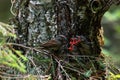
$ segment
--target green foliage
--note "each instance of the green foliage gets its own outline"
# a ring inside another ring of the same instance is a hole
[[[13,26],[0,22],[0,65],[4,65],[9,66],[13,68],[15,68],[21,71],[22,72],[26,72],[25,67],[26,69],[25,65],[21,62],[21,60],[26,61],[27,61],[27,58],[23,56],[21,51],[15,50],[9,42],[8,42],[10,37],[16,38],[16,34],[15,36]]]
[[[117,62],[119,58],[119,62],[120,61],[119,57],[112,54],[107,50],[103,49],[104,57],[105,57],[106,71],[106,76],[107,80],[119,80],[120,78],[120,72],[118,67],[116,67],[115,62],[116,60]]]
[[[120,78],[120,73],[119,69],[120,67],[119,63],[120,65],[120,60],[119,55],[120,57],[119,51],[120,53],[119,47],[120,47],[119,43],[120,37],[119,38],[120,34],[120,22],[119,24],[120,18],[120,9],[119,9],[120,7],[113,7],[104,15],[104,19],[105,18],[103,23],[106,25],[102,25],[105,27],[105,48],[103,49],[103,53],[105,56],[106,71],[107,75],[107,80],[119,80]]]
[[[92,72],[91,68],[90,70],[89,70],[83,74],[85,75],[83,76],[90,77],[92,73]]]
[[[111,72],[109,72],[109,76],[108,76],[107,80],[116,80],[120,79],[120,74],[118,74],[116,75]]]
[[[105,45],[103,51],[104,55],[108,56],[109,57],[110,57],[116,67],[117,66],[119,69],[120,67],[120,58],[119,60],[120,53],[119,55],[120,51],[120,48],[119,50],[120,46],[120,6],[115,6],[111,7],[111,9],[107,12],[105,14],[103,20],[103,24],[102,22],[104,29],[105,41]]]
[[[116,7],[112,7],[114,8],[104,14],[104,16],[107,20],[111,21],[115,21],[120,20],[120,10],[118,6],[118,10]]]

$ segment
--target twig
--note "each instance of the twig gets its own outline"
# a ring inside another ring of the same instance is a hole
[[[13,11],[13,7],[15,2],[17,1],[15,0],[11,0],[11,4],[10,11],[15,17],[16,15]]]
[[[12,43],[7,43],[7,45],[13,45],[25,48],[31,50],[32,50],[42,53],[44,52],[44,54],[48,55],[49,52],[45,50],[43,51],[42,49],[42,51],[36,48],[26,46],[22,44]]]
[[[36,68],[37,74],[38,72],[39,76],[38,74],[39,77],[40,79],[41,80],[42,80],[40,76],[40,73],[39,70],[37,70],[37,67],[33,60],[31,58],[27,58],[32,62],[33,66]]]
[[[62,70],[66,75],[66,77],[70,80],[71,80],[71,79],[68,74],[64,69],[60,62],[61,62],[61,60],[59,61],[56,59],[55,59],[58,64]]]

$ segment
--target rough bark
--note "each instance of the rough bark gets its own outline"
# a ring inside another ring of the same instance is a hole
[[[26,46],[37,48],[43,43],[56,37],[60,35],[62,35],[67,39],[65,45],[64,43],[60,49],[56,51],[48,51],[47,55],[45,55],[39,52],[35,51],[27,50],[23,48],[19,48],[26,54],[30,53],[39,59],[52,59],[53,63],[48,63],[50,64],[49,66],[47,62],[43,64],[39,63],[39,61],[35,61],[37,65],[42,67],[43,72],[42,70],[41,74],[52,74],[54,80],[62,80],[73,79],[79,80],[88,79],[93,76],[97,78],[105,78],[105,65],[101,66],[101,63],[103,63],[104,59],[100,57],[101,53],[101,47],[103,44],[103,33],[101,25],[101,19],[104,14],[109,8],[112,4],[118,4],[120,1],[104,0],[35,0],[17,0],[14,5],[14,10],[16,14],[15,18],[12,22],[16,27],[16,33],[18,36],[16,43],[22,44]],[[77,39],[77,41],[79,37],[81,41],[77,44],[73,45],[71,45],[71,39]],[[73,50],[69,50],[70,46],[72,46]],[[44,68],[43,65],[47,65]]]

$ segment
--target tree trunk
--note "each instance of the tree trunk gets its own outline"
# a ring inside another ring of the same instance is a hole
[[[103,30],[101,26],[101,19],[104,14],[109,8],[113,3],[118,4],[119,1],[117,2],[109,0],[17,0],[14,4],[14,11],[16,14],[15,18],[11,23],[16,26],[16,33],[18,37],[15,42],[26,46],[31,47],[31,49],[27,49],[19,47],[16,47],[19,49],[23,51],[27,56],[32,57],[36,65],[41,67],[40,72],[41,70],[41,74],[52,74],[52,76],[53,80],[78,80],[89,79],[94,77],[95,78],[104,80],[105,76],[105,65],[103,64],[104,58],[101,57],[101,47],[104,43],[103,38]],[[63,44],[61,43],[62,46],[57,50],[51,50],[43,49],[39,48],[44,43],[50,40],[55,39],[59,36],[63,36],[65,39],[65,43]],[[47,61],[44,62],[40,62],[43,60],[42,59]],[[39,51],[35,49],[38,49],[38,47]]]

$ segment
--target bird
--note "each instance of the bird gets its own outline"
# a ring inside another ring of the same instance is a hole
[[[79,41],[76,45],[76,46],[79,50],[81,54],[90,54],[91,52],[91,48],[92,42],[89,42],[85,36],[81,35],[79,36],[77,36],[77,37]]]
[[[42,48],[43,46],[43,49],[55,51],[59,50],[62,46],[63,45],[66,43],[67,39],[64,35],[59,35],[53,39],[50,40],[40,45]]]

